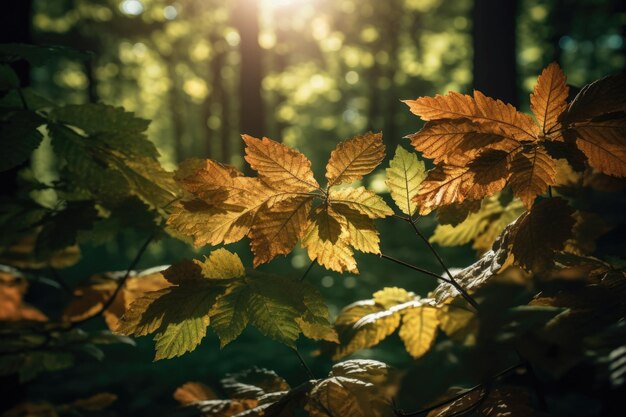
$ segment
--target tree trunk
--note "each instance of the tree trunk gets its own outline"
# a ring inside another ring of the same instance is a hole
[[[240,132],[258,137],[263,136],[265,132],[264,119],[264,105],[261,94],[261,86],[263,75],[263,52],[258,42],[259,28],[258,0],[237,0],[233,12],[233,23],[239,32],[240,38],[241,67],[239,91],[240,103]]]
[[[473,12],[473,72],[474,88],[493,98],[497,98],[517,106],[518,102],[516,56],[516,24],[517,0],[475,0]]]

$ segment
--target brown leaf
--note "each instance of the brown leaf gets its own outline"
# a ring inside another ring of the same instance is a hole
[[[452,92],[445,96],[438,95],[434,97],[422,97],[415,100],[404,101],[413,113],[419,116],[424,120],[461,119],[467,119],[473,122],[489,125],[496,126],[513,139],[527,141],[535,141],[539,131],[538,127],[529,115],[518,112],[512,105],[487,97],[479,91],[474,91],[474,97]]]
[[[33,321],[48,321],[48,318],[39,310],[23,302],[23,297],[27,290],[28,284],[26,280],[18,271],[8,267],[0,266],[0,321],[20,321],[24,320]]]
[[[311,168],[311,163],[303,154],[284,145],[267,138],[257,139],[248,135],[241,136],[246,144],[246,154],[245,159],[267,184],[283,191],[288,191],[307,192],[316,190],[320,187],[313,175]]]
[[[435,164],[442,162],[454,165],[461,165],[472,159],[478,152],[486,147],[497,149],[505,149],[514,148],[519,144],[517,140],[507,137],[506,133],[497,127],[476,123],[466,119],[456,119],[443,121],[427,122],[423,129],[409,137],[414,148],[421,153],[425,158],[432,159]]]
[[[251,246],[254,256],[254,267],[267,262],[279,255],[285,255],[291,252],[301,238],[308,223],[308,217],[313,197],[302,195],[282,201],[272,206],[271,210],[261,210],[250,230]]]
[[[573,131],[576,138],[576,145],[585,155],[588,159],[590,165],[605,174],[620,177],[626,177],[626,118],[601,121],[594,121],[582,123],[578,123],[573,126]]]
[[[531,207],[536,197],[547,192],[549,186],[556,184],[556,161],[551,158],[543,147],[539,146],[535,146],[530,149],[517,154],[511,161],[511,174],[510,185],[515,195],[520,198],[527,208]]]
[[[584,86],[571,103],[563,119],[568,123],[591,119],[600,116],[611,113],[626,112],[626,100],[624,96],[624,91],[626,91],[626,78],[622,75],[608,76]]]
[[[182,405],[185,405],[200,401],[212,400],[219,399],[215,393],[211,388],[199,382],[188,382],[177,388],[172,397]]]
[[[552,63],[544,69],[538,79],[534,89],[530,97],[531,109],[538,121],[544,133],[548,134],[559,125],[559,118],[563,112],[567,109],[568,105],[567,101],[569,89],[566,83],[566,78],[563,72],[557,63]]]
[[[515,259],[515,262],[527,270],[535,272],[541,272],[552,265],[555,251],[563,249],[567,240],[572,237],[572,229],[576,221],[572,218],[573,210],[562,198],[549,198],[541,201],[533,206],[531,210],[525,213],[516,221],[511,230],[513,237],[511,251]]]
[[[378,166],[385,156],[385,147],[382,141],[382,133],[374,133],[370,132],[363,135],[359,135],[340,143],[331,153],[330,158],[326,167],[326,176],[329,186],[345,183],[350,183],[361,179],[364,175],[368,174]]]

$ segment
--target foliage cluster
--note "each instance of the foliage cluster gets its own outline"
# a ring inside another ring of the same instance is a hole
[[[475,91],[472,96],[455,93],[406,101],[410,110],[428,123],[410,138],[411,145],[435,166],[428,171],[418,155],[399,145],[386,170],[389,200],[359,184],[386,158],[382,134],[368,133],[342,141],[330,154],[322,187],[315,178],[309,160],[300,152],[270,139],[242,135],[251,175],[211,160],[187,160],[173,174],[161,168],[156,150],[144,133],[149,123],[120,108],[97,104],[59,106],[20,86],[10,64],[21,59],[40,66],[52,55],[74,51],[6,44],[0,48],[0,110],[1,170],[23,167],[18,195],[2,201],[0,255],[2,264],[0,373],[26,381],[44,372],[67,368],[84,353],[101,359],[100,343],[133,343],[128,337],[155,334],[156,360],[177,357],[198,347],[210,326],[224,346],[236,340],[248,325],[293,349],[309,374],[306,383],[293,387],[272,371],[254,368],[223,379],[224,399],[202,383],[187,383],[176,391],[180,414],[214,416],[287,416],[305,414],[315,417],[417,415],[447,417],[465,414],[488,416],[569,415],[562,403],[573,392],[561,381],[583,370],[597,379],[583,391],[601,408],[607,392],[624,386],[624,328],[626,284],[621,259],[595,242],[623,219],[606,215],[613,201],[610,193],[601,218],[586,198],[594,190],[621,191],[626,170],[626,79],[617,76],[604,78],[582,88],[571,101],[564,73],[553,63],[543,71],[530,98],[532,116]],[[266,273],[257,267],[291,251],[300,243],[312,262],[334,272],[359,274],[355,251],[367,253],[441,282],[432,292],[420,295],[392,285],[346,307],[333,319],[319,291],[304,279]],[[126,272],[97,274],[71,290],[73,297],[60,317],[51,319],[23,302],[28,280],[46,269],[57,282],[55,271],[78,261],[81,242],[103,242],[128,227],[145,234],[146,240]],[[354,359],[337,362],[326,378],[317,379],[296,349],[299,335],[319,341],[320,353],[336,360],[379,344],[396,331],[419,370],[422,358],[434,354],[461,370],[444,386],[430,387],[417,403],[395,403],[416,389],[410,372],[399,372],[376,360]],[[139,272],[133,271],[149,243],[167,233],[200,247],[227,244],[248,238],[254,255],[253,268],[245,268],[238,255],[220,247],[205,257]],[[375,221],[394,216],[425,243],[446,274],[441,275],[383,253]],[[452,272],[420,229],[420,218],[435,210],[440,225],[430,240],[443,245],[473,243],[480,256],[474,264]],[[57,161],[58,180],[46,184],[35,181],[25,166],[34,150],[49,143]],[[108,393],[62,406],[41,406],[43,411],[61,414],[99,410],[114,400]],[[111,332],[87,333],[80,326],[101,314]],[[14,415],[37,406],[25,404],[8,413]]]

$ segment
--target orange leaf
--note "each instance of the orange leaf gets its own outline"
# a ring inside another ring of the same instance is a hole
[[[567,100],[569,92],[569,89],[566,83],[566,78],[563,72],[557,63],[552,63],[544,69],[538,79],[534,89],[530,97],[531,109],[538,121],[544,133],[549,133],[559,125],[559,118],[568,106]]]
[[[186,405],[200,401],[213,400],[219,399],[212,389],[201,383],[197,382],[188,382],[177,388],[173,395],[174,399],[182,405]]]
[[[282,201],[272,206],[271,210],[262,210],[257,217],[250,231],[251,247],[254,254],[254,267],[267,262],[279,255],[285,255],[291,252],[302,236],[308,222],[308,217],[313,197],[304,195]]]
[[[304,192],[309,192],[318,189],[319,185],[315,179],[311,167],[311,163],[303,154],[284,145],[267,138],[257,139],[248,135],[241,135],[246,145],[246,160],[254,170],[258,172],[263,181],[272,187],[285,191]]]
[[[364,175],[368,174],[378,166],[385,156],[385,148],[382,142],[382,133],[375,133],[369,132],[364,135],[356,136],[340,143],[331,153],[330,158],[326,167],[326,176],[329,186],[345,183],[350,183],[361,179]]]
[[[556,184],[556,161],[549,156],[544,148],[539,146],[536,146],[531,149],[517,154],[511,162],[511,174],[510,185],[515,195],[520,198],[527,208],[531,207],[536,197],[547,192],[549,186]]]
[[[524,141],[535,141],[539,133],[539,129],[530,116],[519,112],[512,105],[487,97],[479,91],[474,91],[474,97],[452,92],[445,96],[438,95],[434,97],[422,97],[415,100],[404,101],[413,113],[419,116],[424,120],[461,119],[467,119],[474,122],[496,127],[512,138]]]

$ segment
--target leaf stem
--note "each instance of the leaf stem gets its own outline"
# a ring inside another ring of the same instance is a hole
[[[447,282],[451,284],[476,311],[480,310],[479,309],[479,305],[460,284],[456,281],[441,257],[434,247],[428,240],[420,231],[417,226],[413,218],[404,218],[411,225],[414,230],[416,234],[427,246],[436,258],[448,277],[448,281]]]
[[[415,266],[385,254],[381,253],[380,257],[388,260],[416,271],[432,277],[445,282],[452,284],[448,279],[428,270]]]
[[[300,279],[300,281],[304,281],[304,280],[312,269],[315,263],[315,260],[313,260],[309,265],[303,274]]]
[[[413,412],[405,412],[404,410],[394,409],[394,414],[399,417],[404,417],[417,416],[422,414],[426,414],[440,407],[444,406],[453,402],[479,389],[487,387],[497,380],[516,369],[526,366],[522,363],[517,364],[509,367],[492,377],[487,381],[474,386],[454,396],[436,404]],[[479,400],[479,403],[483,401],[488,393]],[[473,406],[462,412],[469,411]]]
[[[72,323],[72,327],[82,324],[100,315],[110,307],[130,276],[131,273],[141,259],[147,248],[157,235],[155,234],[151,234],[142,245],[136,255],[127,269],[123,277],[119,281],[117,286],[112,294],[98,311],[92,315],[76,322]]]
[[[315,379],[314,375],[311,370],[306,363],[304,359],[299,352],[297,348],[296,349],[295,347],[291,349],[294,351],[298,358],[302,366],[305,370],[307,373],[309,377],[309,379],[313,380]]]

